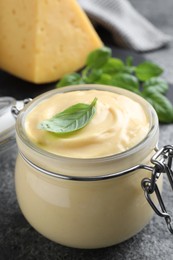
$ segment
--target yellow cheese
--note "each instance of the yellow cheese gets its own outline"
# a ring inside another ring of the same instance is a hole
[[[75,0],[0,0],[0,68],[16,76],[34,83],[43,83],[55,81],[62,77],[65,74],[70,73],[83,67],[85,63],[87,55],[93,50],[102,46],[102,42],[93,27],[86,15]]]

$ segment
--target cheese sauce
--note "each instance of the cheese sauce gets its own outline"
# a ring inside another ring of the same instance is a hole
[[[75,91],[57,94],[42,102],[31,111],[26,118],[25,127],[26,133],[30,140],[43,149],[51,153],[63,156],[75,158],[94,158],[112,155],[115,154],[120,153],[129,149],[143,140],[149,131],[149,120],[142,105],[134,100],[123,95],[106,91],[96,90],[88,90],[84,91]],[[77,103],[83,103],[90,104],[96,96],[97,100],[96,107],[96,113],[87,126],[82,129],[67,135],[60,135],[43,130],[38,129],[38,125],[44,120],[49,119],[58,113]]]

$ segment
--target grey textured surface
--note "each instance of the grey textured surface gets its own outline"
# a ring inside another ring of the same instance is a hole
[[[14,169],[15,165],[16,149],[10,151],[8,158],[5,160],[0,159],[0,260],[87,260],[139,260],[152,260],[156,259],[161,260],[173,260],[173,236],[167,231],[164,220],[155,215],[149,224],[138,234],[124,243],[108,248],[96,250],[81,250],[65,247],[54,243],[48,240],[36,232],[27,222],[20,211],[16,199],[14,184]],[[173,36],[173,20],[172,18],[173,0],[168,0],[163,1],[159,0],[150,1],[152,0],[131,0],[132,4],[152,22],[161,29],[167,33]],[[165,77],[171,84],[173,81],[173,43],[167,48],[143,55],[143,56],[161,64],[165,69]],[[160,146],[173,143],[173,124],[169,125],[160,125]],[[173,215],[173,194],[165,178],[164,186],[163,197],[169,212]],[[0,95],[6,93],[4,83],[9,81],[5,79],[0,80]],[[18,95],[17,88],[10,92],[9,90],[9,95],[12,93]],[[11,78],[10,84],[13,84],[13,78]],[[26,95],[25,90],[22,95]],[[38,89],[34,91],[37,93]]]

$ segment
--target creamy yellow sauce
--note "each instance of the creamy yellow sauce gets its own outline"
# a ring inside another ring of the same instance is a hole
[[[143,140],[149,131],[150,123],[149,125],[149,120],[142,106],[134,100],[126,96],[106,91],[94,90],[87,90],[83,91],[76,91],[57,94],[38,104],[28,115],[25,122],[25,130],[27,135],[31,141],[41,148],[51,153],[63,156],[75,158],[94,158],[112,155],[115,154],[120,153],[129,149]],[[97,100],[96,107],[96,112],[94,116],[87,126],[80,130],[71,134],[62,136],[44,130],[38,129],[38,124],[44,120],[49,119],[56,114],[77,103],[83,103],[90,104],[96,96]]]

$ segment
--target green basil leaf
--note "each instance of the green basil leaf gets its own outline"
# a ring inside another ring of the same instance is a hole
[[[96,111],[95,105],[96,107],[97,98],[95,98],[92,102],[91,104],[78,103],[68,108],[52,117],[51,119],[45,120],[39,124],[38,128],[44,130],[55,133],[59,134],[70,133],[78,130],[82,128],[87,125],[94,115]]]
[[[96,84],[111,85],[112,82],[111,81],[112,78],[111,75],[105,73],[104,72],[96,82]]]
[[[125,61],[126,66],[130,67],[133,66],[133,57],[132,56],[128,56]]]
[[[165,80],[160,78],[155,77],[153,78],[152,78],[146,81],[143,85],[143,89],[144,93],[153,93],[158,92],[162,94],[165,94],[166,93],[168,89],[168,85],[166,81]]]
[[[149,95],[144,97],[151,103],[151,104],[155,109],[156,111],[160,122],[167,123],[172,123],[173,121],[173,107],[171,103],[166,97],[159,93],[152,93]]]
[[[142,81],[145,81],[153,77],[156,77],[162,74],[163,73],[163,69],[161,68],[157,65],[151,62],[147,61],[146,61],[142,63],[137,66],[135,72],[138,79]]]
[[[165,80],[159,78],[163,71],[159,66],[149,61],[146,61],[136,66],[133,65],[133,57],[127,57],[124,63],[121,59],[111,57],[111,49],[106,47],[100,48],[102,49],[97,49],[89,54],[87,59],[85,68],[81,69],[81,74],[75,73],[70,74],[63,77],[61,81],[57,85],[58,87],[70,85],[85,84],[91,83],[95,84],[95,83],[120,87],[126,89],[143,96],[145,98],[154,106],[158,114],[160,121],[168,123],[172,121],[172,105],[168,99],[163,96],[167,91],[169,86]]]
[[[110,74],[116,73],[122,71],[123,71],[123,70],[125,66],[122,60],[115,58],[109,58],[106,64],[102,67],[103,73],[107,73]]]
[[[130,90],[136,90],[134,89],[138,90],[139,88],[139,83],[136,77],[132,75],[130,75],[126,73],[119,73],[117,74],[112,77],[112,81],[111,81],[113,85],[119,87],[124,88]]]
[[[72,85],[76,85],[82,83],[83,83],[81,79],[81,78],[80,74],[76,73],[71,73],[73,74],[68,74],[63,77],[56,86],[56,87],[60,87]]]
[[[134,74],[136,68],[133,66],[125,66],[123,72],[129,74]]]
[[[100,69],[92,69],[90,72],[89,71],[87,76],[84,76],[85,82],[88,83],[94,83],[99,79],[102,74],[102,70]]]
[[[111,49],[106,47],[102,47],[104,48],[97,49],[89,54],[87,58],[86,65],[87,67],[94,68],[101,68],[108,60],[111,56]]]

